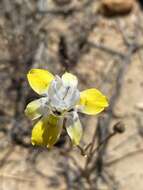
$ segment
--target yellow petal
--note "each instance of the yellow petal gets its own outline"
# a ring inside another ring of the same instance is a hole
[[[43,102],[41,102],[43,98],[41,98],[36,100],[35,100],[31,102],[26,106],[25,113],[26,116],[33,120],[39,118],[41,115],[41,103]]]
[[[50,83],[54,78],[54,77],[51,73],[46,70],[40,69],[33,69],[29,71],[27,75],[28,80],[30,85],[33,90],[39,94],[44,94],[48,89]]]
[[[62,130],[63,124],[62,118],[56,116],[50,115],[46,118],[44,118],[39,121],[34,127],[32,131],[32,144],[35,145],[50,147],[54,145],[57,141],[60,135]]]
[[[83,110],[80,112],[86,113],[84,114],[94,115],[99,113],[104,110],[105,107],[108,107],[108,103],[107,99],[101,92],[96,89],[92,88],[94,89],[88,89],[84,91],[83,90],[80,94],[80,100],[79,105],[82,106],[83,106]]]
[[[73,144],[75,145],[79,145],[83,132],[81,124],[79,119],[77,120],[70,125],[68,126],[67,126],[66,130],[67,128],[67,132],[70,137]]]
[[[66,72],[62,75],[62,79],[67,86],[72,86],[70,85],[76,86],[78,82],[77,77],[74,75],[70,73]]]

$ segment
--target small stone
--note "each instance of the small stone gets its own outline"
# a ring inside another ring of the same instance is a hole
[[[111,14],[111,16],[117,14],[124,14],[129,13],[132,9],[134,5],[135,0],[102,0],[102,2],[101,6],[104,13],[105,14],[110,16]]]

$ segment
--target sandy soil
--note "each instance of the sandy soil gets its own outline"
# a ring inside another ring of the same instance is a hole
[[[17,78],[23,73],[25,77],[27,71],[31,66],[26,63],[28,68],[24,69],[22,65],[16,65],[16,62],[7,63],[11,56],[11,48],[12,39],[14,35],[18,36],[16,41],[14,41],[15,46],[12,47],[13,54],[17,56],[18,61],[24,64],[24,57],[32,52],[34,47],[35,54],[32,63],[32,67],[41,67],[47,68],[55,73],[63,73],[64,67],[60,62],[58,55],[58,49],[61,35],[65,35],[69,44],[74,44],[75,47],[69,49],[69,55],[78,57],[76,64],[70,67],[70,71],[76,74],[79,78],[79,87],[81,90],[86,88],[93,87],[99,88],[103,92],[111,99],[115,88],[115,77],[117,74],[117,68],[124,64],[115,53],[109,52],[104,49],[90,45],[78,53],[77,42],[83,34],[78,27],[73,29],[72,27],[77,24],[82,25],[82,21],[87,22],[85,12],[77,12],[71,17],[57,15],[52,17],[48,15],[37,15],[35,23],[32,26],[31,22],[35,22],[33,18],[28,18],[30,35],[25,33],[22,35],[23,29],[21,25],[17,26],[12,30],[11,20],[2,15],[0,19],[0,74],[3,79],[0,79],[0,85],[2,89],[0,93],[0,115],[8,115],[8,119],[15,117],[16,95],[15,89],[11,87],[13,76]],[[117,190],[132,190],[136,189],[143,190],[143,137],[142,135],[143,125],[143,50],[142,49],[130,55],[131,60],[125,72],[122,82],[121,91],[113,109],[113,114],[110,129],[116,121],[121,121],[125,123],[126,129],[125,133],[117,135],[111,139],[108,145],[104,161],[104,169],[110,176],[110,184],[114,183]],[[36,147],[32,148],[24,148],[13,143],[8,139],[10,134],[4,135],[0,133],[1,144],[0,145],[0,190],[19,190],[23,189],[28,190],[64,190],[68,189],[64,175],[62,174],[63,162],[68,171],[67,160],[60,154],[61,146],[52,150],[41,149]],[[124,34],[130,43],[135,42],[141,44],[143,43],[143,31],[142,27],[143,14],[141,9],[137,3],[130,14],[123,16],[108,18],[100,15],[95,25],[89,33],[87,38],[89,43],[99,44],[121,53],[127,53],[128,49],[125,43]],[[81,116],[84,129],[84,135],[82,145],[89,143],[96,125],[98,117]],[[86,158],[81,156],[77,149],[73,149],[71,153],[76,159],[79,165],[83,166],[85,162]],[[21,125],[26,129],[33,125],[23,116],[24,120],[20,121]],[[100,190],[107,189],[112,190],[111,186],[99,181],[98,188]],[[25,80],[24,84],[27,89],[25,97],[29,96],[34,97],[28,86],[25,78],[21,80]],[[12,120],[6,125],[1,121],[1,126],[10,129],[14,121]],[[30,2],[31,10],[31,15],[29,12],[20,14],[25,14],[30,17],[35,9]],[[97,5],[92,9],[93,15],[97,12]],[[51,3],[48,10],[56,6]],[[24,139],[29,142],[30,135]],[[18,109],[24,110],[24,105]],[[27,41],[31,38],[33,43]],[[80,6],[79,1],[77,6]],[[24,41],[27,37],[28,40]]]

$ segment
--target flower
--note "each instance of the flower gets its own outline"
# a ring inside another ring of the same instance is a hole
[[[26,115],[33,120],[40,118],[40,119],[35,125],[32,131],[32,136],[31,140],[33,145],[38,145],[42,146],[51,147],[56,143],[59,138],[64,125],[68,134],[71,140],[74,145],[79,145],[82,135],[83,131],[78,115],[78,111],[79,112],[91,115],[95,115],[99,113],[104,110],[104,108],[108,106],[108,102],[105,96],[101,92],[94,88],[88,89],[81,92],[77,89],[78,82],[77,77],[71,73],[65,72],[61,77],[57,76],[53,76],[49,71],[41,69],[33,69],[28,72],[27,77],[30,85],[33,90],[37,93],[42,96],[42,97],[29,103],[24,111]]]

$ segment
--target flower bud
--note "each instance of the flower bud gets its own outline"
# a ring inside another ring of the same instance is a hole
[[[114,132],[118,133],[122,133],[125,132],[125,126],[123,122],[120,121],[116,123],[113,127]]]

